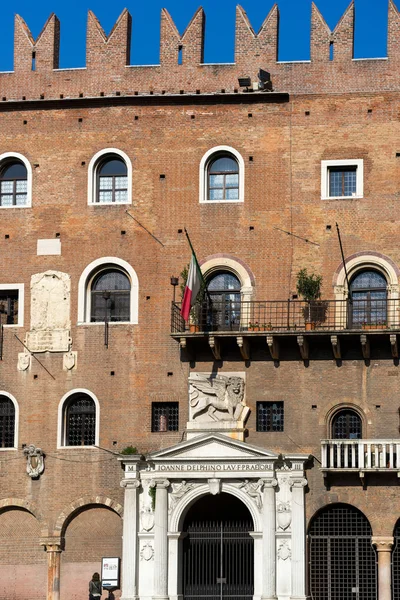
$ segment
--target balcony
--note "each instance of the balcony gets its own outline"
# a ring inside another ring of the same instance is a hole
[[[352,440],[352,439],[321,440],[321,470],[325,476],[330,473],[358,473],[362,479],[366,473],[395,473],[400,478],[400,439],[395,440],[361,439]]]
[[[201,303],[192,308],[189,322],[185,322],[180,314],[181,303],[172,302],[171,329],[171,336],[180,342],[181,347],[193,357],[197,349],[204,349],[204,341],[208,345],[216,359],[222,359],[223,351],[228,349],[229,345],[236,344],[244,360],[250,360],[251,349],[260,348],[260,339],[265,342],[272,360],[279,361],[285,353],[292,356],[293,352],[286,352],[291,344],[296,346],[302,360],[306,361],[313,357],[313,349],[318,351],[319,358],[324,356],[321,352],[321,345],[330,346],[330,356],[339,361],[345,358],[358,358],[353,351],[357,345],[359,356],[366,361],[376,357],[399,359],[397,335],[400,331],[400,303],[398,299],[384,299],[382,300],[359,300],[352,302],[348,300],[320,300],[310,303],[299,300],[273,301],[231,301],[219,302],[214,300]]]

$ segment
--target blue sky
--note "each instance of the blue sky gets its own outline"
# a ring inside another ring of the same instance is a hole
[[[168,9],[182,34],[198,6],[202,5],[206,14],[206,33],[205,62],[232,62],[234,49],[234,28],[236,0],[146,0],[115,0],[111,2],[104,0],[37,0],[18,0],[8,1],[3,0],[0,24],[0,71],[13,69],[13,22],[15,13],[20,14],[26,21],[34,37],[38,35],[50,13],[55,11],[61,22],[61,46],[60,67],[79,67],[85,65],[85,36],[87,12],[90,8],[99,19],[107,34],[124,8],[128,8],[133,18],[131,64],[158,64],[160,19],[160,10],[164,7]],[[309,45],[311,0],[279,0],[280,17],[280,37],[279,60],[305,60],[309,58]],[[387,0],[356,0],[356,20],[355,57],[361,58],[386,56]],[[273,0],[241,0],[241,4],[246,11],[255,30],[258,30],[273,4]],[[335,26],[350,0],[318,0],[315,2],[332,30]]]

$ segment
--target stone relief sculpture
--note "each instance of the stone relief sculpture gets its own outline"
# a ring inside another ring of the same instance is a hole
[[[75,367],[77,358],[77,352],[70,351],[65,354],[64,353],[63,362],[63,366],[65,370],[71,370]]]
[[[26,344],[31,352],[43,352],[47,351],[60,352],[68,352],[71,344],[70,335],[70,275],[56,271],[47,271],[43,273],[36,274],[31,277],[31,329],[26,336]]]
[[[36,448],[34,444],[31,444],[25,448],[24,448],[23,452],[27,459],[27,465],[26,469],[29,476],[34,479],[39,477],[43,473],[44,469],[44,453],[40,448]]]
[[[278,525],[280,529],[285,530],[290,526],[292,518],[291,507],[290,502],[278,502],[277,507],[277,517]]]
[[[255,482],[251,482],[247,479],[238,487],[243,489],[247,493],[249,497],[253,499],[258,509],[261,510],[263,502],[263,497],[262,493],[264,484],[262,480]]]
[[[28,352],[24,352],[22,353],[18,353],[18,359],[17,368],[19,371],[23,371],[27,370],[30,366],[31,362],[31,356]]]
[[[154,556],[154,550],[153,546],[149,543],[145,543],[142,548],[140,552],[141,559],[147,561],[152,560]]]
[[[204,415],[213,421],[234,420],[239,421],[246,406],[244,396],[245,385],[243,377],[216,375],[214,378],[201,373],[193,373],[189,378],[189,392],[190,414],[191,420],[195,420]]]
[[[154,519],[154,514],[150,506],[146,506],[142,509],[141,514],[141,525],[143,530],[148,532],[152,530],[153,529],[155,520]]]
[[[172,490],[169,495],[170,501],[169,514],[173,511],[175,507],[180,500],[185,494],[195,487],[195,484],[191,483],[187,483],[184,479],[181,483],[171,483]]]
[[[289,541],[285,539],[284,541],[283,539],[279,545],[277,553],[279,559],[283,560],[284,561],[291,557],[291,550],[289,545]]]

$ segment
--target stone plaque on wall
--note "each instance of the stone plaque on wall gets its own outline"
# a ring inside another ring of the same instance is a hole
[[[26,336],[26,344],[31,352],[65,352],[69,350],[71,342],[70,335],[70,275],[56,271],[49,271],[33,275],[31,279],[31,329]]]

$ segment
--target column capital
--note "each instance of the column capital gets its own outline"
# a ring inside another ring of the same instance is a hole
[[[304,488],[307,484],[308,483],[306,478],[302,477],[298,478],[294,478],[290,480],[289,481],[290,488]]]
[[[159,489],[157,488],[166,489],[170,486],[170,481],[166,479],[152,479],[150,482],[150,488],[154,488]]]
[[[275,478],[262,478],[261,480],[264,486],[264,490],[266,488],[268,489],[277,487],[278,483],[277,479]]]
[[[122,479],[119,486],[130,489],[136,489],[140,487],[141,487],[141,481],[137,479]]]
[[[372,543],[376,548],[377,552],[390,552],[394,544],[394,537],[388,536],[372,536],[372,540],[371,538]]]
[[[47,538],[42,538],[40,541],[40,545],[45,547],[46,552],[61,552],[62,550],[62,542],[60,538],[58,537],[51,537]]]

